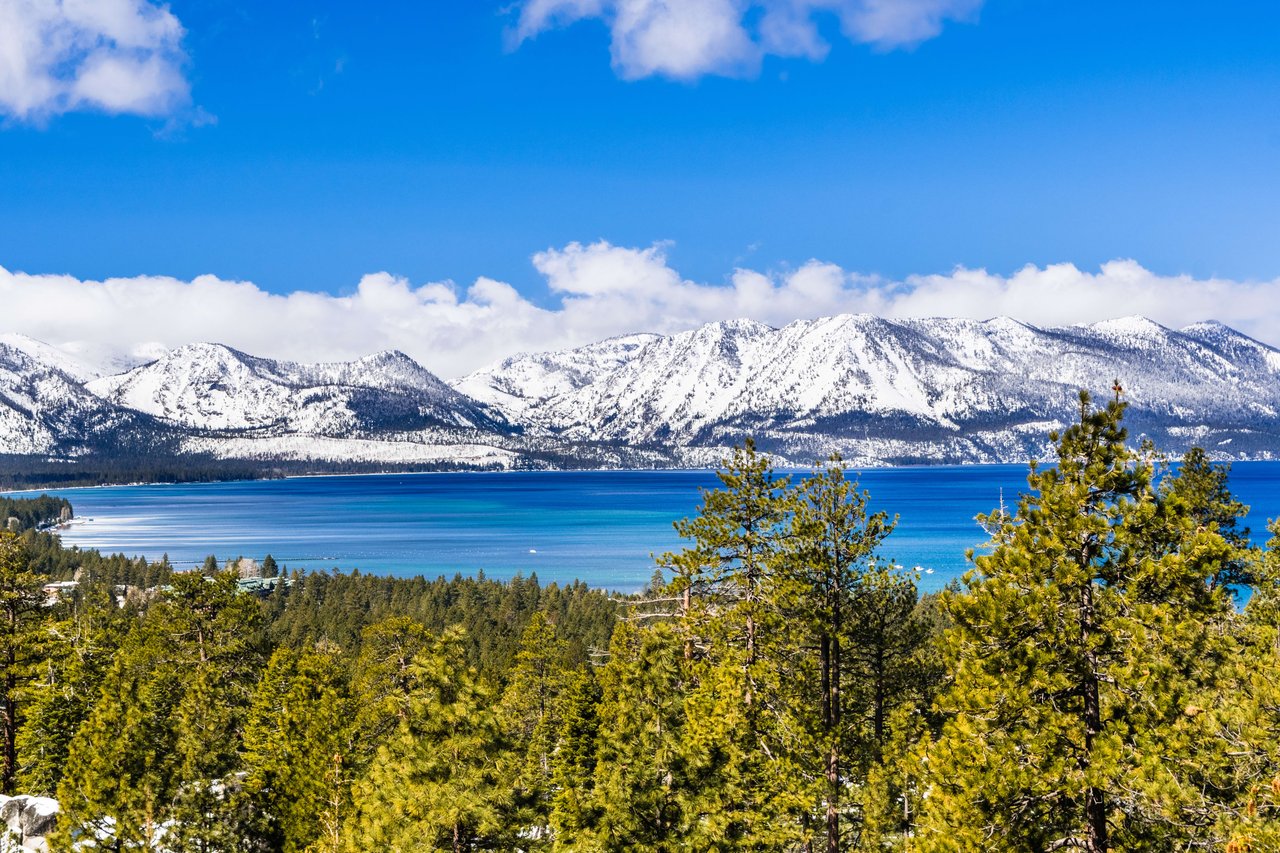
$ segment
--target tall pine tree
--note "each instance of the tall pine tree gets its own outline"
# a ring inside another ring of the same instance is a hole
[[[346,680],[336,649],[324,646],[299,652],[283,647],[274,653],[254,693],[251,710],[243,740],[244,781],[236,799],[242,823],[241,850],[277,853],[304,853],[343,817],[346,784],[344,757],[348,747],[350,711],[346,694]],[[332,797],[335,786],[341,790],[336,800]]]
[[[345,825],[344,840],[347,851],[382,850],[397,853],[425,850],[511,849],[518,828],[510,822],[512,757],[504,737],[491,689],[481,682],[467,662],[463,632],[451,628],[414,662],[414,678],[421,686],[413,693],[409,715],[380,749],[368,773],[354,788],[354,811]]]
[[[1218,744],[1182,722],[1198,713],[1193,702],[1219,674],[1229,649],[1230,598],[1218,581],[1238,555],[1219,528],[1154,484],[1155,459],[1127,447],[1119,394],[1100,410],[1082,393],[1079,422],[1057,435],[1058,465],[1033,469],[1015,515],[995,514],[984,520],[993,532],[993,553],[978,558],[962,592],[947,597],[951,626],[944,639],[951,679],[937,703],[947,720],[925,759],[928,792],[918,843],[928,850],[987,850],[994,842],[1009,850],[1177,850],[1201,832],[1190,786],[1182,784],[1202,756],[1211,756]]]
[[[41,578],[30,569],[22,539],[10,532],[0,532],[0,793],[13,795],[19,770],[17,744],[18,732],[22,722],[21,704],[23,687],[39,657],[41,608],[44,598],[41,588]]]
[[[804,744],[794,751],[807,775],[820,780],[823,848],[831,853],[845,848],[841,825],[843,795],[852,776],[865,777],[867,758],[878,751],[883,738],[884,717],[898,693],[889,679],[890,668],[915,651],[889,641],[889,633],[910,620],[916,593],[910,582],[894,587],[895,578],[875,566],[874,552],[895,526],[884,512],[867,514],[868,495],[848,479],[840,457],[832,457],[823,469],[803,481],[791,517],[791,528],[780,572],[780,600],[791,635],[790,644],[805,659],[791,683],[797,715],[803,722]],[[873,704],[874,738],[868,738],[855,716],[865,707],[864,696]],[[851,757],[859,750],[863,753],[859,773],[852,774]]]
[[[694,845],[734,844],[744,849],[772,849],[798,838],[796,816],[804,809],[805,787],[788,748],[796,725],[791,709],[782,699],[786,657],[781,628],[780,574],[794,501],[789,477],[775,474],[769,461],[748,439],[717,473],[723,487],[704,491],[698,516],[676,523],[677,533],[693,542],[682,553],[664,556],[663,563],[675,573],[671,588],[680,601],[679,627],[684,637],[687,681],[685,707],[687,723],[683,744],[689,772],[701,778],[684,803]]]

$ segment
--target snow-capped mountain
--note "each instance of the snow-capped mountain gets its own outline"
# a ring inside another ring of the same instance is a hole
[[[86,386],[94,394],[121,407],[143,412],[180,426],[204,432],[249,432],[261,435],[302,435],[338,438],[363,438],[428,429],[508,431],[503,419],[452,388],[401,352],[383,352],[351,362],[309,365],[258,358],[218,344],[192,344],[172,351],[159,359],[122,374],[94,380]]]
[[[843,315],[773,327],[747,320],[715,323],[674,335],[636,334],[565,351],[516,356],[447,384],[401,352],[385,352],[351,362],[307,365],[255,357],[215,343],[185,346],[119,375],[99,377],[52,347],[19,336],[0,337],[0,453],[110,458],[124,454],[313,463],[465,467],[714,466],[730,446],[749,436],[782,459],[804,464],[837,450],[856,465],[1018,461],[1049,455],[1047,433],[1077,417],[1079,388],[1105,396],[1118,379],[1129,402],[1129,431],[1175,453],[1197,444],[1224,459],[1280,457],[1280,351],[1214,322],[1172,330],[1140,317],[1062,328],[1037,328],[1012,320],[889,320],[867,315]]]
[[[99,377],[103,374],[90,364],[54,346],[24,335],[13,333],[0,333],[0,343],[23,353],[46,366],[60,371],[78,382],[83,383]]]
[[[801,461],[836,450],[862,462],[943,462],[1021,460],[1044,453],[1047,431],[1073,418],[1079,388],[1105,393],[1118,378],[1130,403],[1131,432],[1148,434],[1171,451],[1197,442],[1225,455],[1267,455],[1280,446],[1280,352],[1220,325],[1208,322],[1175,332],[1142,317],[1044,330],[1005,318],[982,321],[942,319],[892,321],[868,315],[841,315],[774,328],[748,320],[716,323],[673,336],[651,336],[624,350],[614,364],[598,365],[599,344],[577,351],[519,357],[462,379],[454,386],[519,418],[530,432],[568,439],[691,447],[726,446],[752,434],[762,446]]]
[[[149,418],[106,403],[85,388],[80,375],[71,373],[80,368],[69,359],[54,352],[51,347],[21,336],[5,336],[0,342],[0,452],[11,454],[51,454],[78,455],[94,444],[115,445],[124,434],[145,440],[150,432]]]
[[[662,338],[655,334],[636,334],[613,338],[568,351],[514,356],[462,378],[453,384],[454,389],[505,413],[519,422],[530,409],[534,409],[554,398],[577,390],[592,383],[626,364],[645,346]]]

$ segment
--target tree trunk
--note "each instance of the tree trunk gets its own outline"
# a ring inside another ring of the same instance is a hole
[[[844,630],[842,604],[844,568],[837,545],[834,549],[834,570],[827,583],[830,619],[829,632],[829,652],[825,664],[829,671],[827,706],[825,712],[829,721],[827,726],[828,748],[826,778],[828,788],[826,821],[827,825],[826,853],[838,853],[840,846],[840,784],[842,705],[842,659],[840,639]]]
[[[17,765],[16,746],[17,713],[15,696],[17,684],[14,677],[7,673],[4,680],[3,745],[3,771],[0,775],[0,791],[7,795],[14,795]]]
[[[16,640],[16,614],[10,613],[10,634],[8,647],[6,651],[3,684],[0,699],[3,703],[3,714],[0,718],[0,723],[3,727],[3,767],[0,771],[0,792],[6,795],[14,795],[17,767],[16,744],[17,719],[16,698],[17,689],[15,644]]]
[[[829,739],[829,746],[826,771],[828,790],[826,824],[827,822],[827,853],[838,853],[840,846],[839,810],[840,806],[840,765],[841,761],[840,740],[840,717],[838,689],[833,689],[833,700],[832,709],[833,723]],[[838,675],[838,659],[834,666],[834,670]]]
[[[882,645],[878,645],[875,653],[874,664],[874,693],[873,716],[873,731],[877,761],[881,757],[884,739],[886,692],[885,687],[885,653]]]
[[[1081,638],[1087,671],[1083,674],[1083,709],[1085,734],[1082,770],[1088,771],[1091,761],[1094,741],[1101,732],[1101,715],[1096,656],[1089,647],[1089,635],[1093,629],[1094,617],[1091,584],[1086,582],[1081,590],[1080,620]],[[1086,789],[1084,806],[1086,827],[1085,849],[1091,853],[1105,853],[1109,850],[1106,795],[1102,789],[1091,786]]]

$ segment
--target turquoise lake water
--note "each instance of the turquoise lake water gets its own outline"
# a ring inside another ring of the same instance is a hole
[[[64,544],[156,558],[166,553],[180,567],[198,564],[211,552],[220,559],[271,554],[282,565],[310,570],[352,569],[395,576],[473,574],[480,571],[493,578],[536,573],[542,581],[580,579],[595,586],[630,591],[644,586],[654,569],[653,554],[682,547],[671,522],[696,512],[700,488],[719,484],[712,471],[624,471],[371,475],[185,485],[154,485],[55,490],[72,501],[78,521],[62,533]],[[997,506],[1002,491],[1009,505],[1025,487],[1025,465],[872,469],[861,473],[861,486],[871,492],[871,508],[900,515],[899,527],[886,542],[882,554],[903,565],[922,567],[920,587],[935,590],[967,569],[964,552],[985,540],[973,517]],[[1236,463],[1230,484],[1240,500],[1253,505],[1248,524],[1260,538],[1268,518],[1280,517],[1280,463]]]

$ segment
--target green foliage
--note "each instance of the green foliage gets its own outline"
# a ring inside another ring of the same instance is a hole
[[[109,587],[96,583],[83,590],[75,608],[63,618],[57,618],[49,624],[42,658],[26,688],[27,710],[18,733],[17,748],[21,759],[18,787],[23,793],[54,797],[67,765],[70,743],[90,712],[121,641],[128,628],[128,616],[114,606]]]
[[[643,629],[624,623],[615,630],[608,663],[598,673],[602,697],[595,720],[586,719],[580,724],[585,728],[599,726],[594,779],[575,804],[562,797],[562,822],[571,830],[562,847],[575,850],[668,851],[688,849],[689,830],[681,802],[692,794],[683,761],[684,717],[680,691],[683,673],[682,640],[667,623]],[[576,768],[566,770],[583,778],[590,761],[581,745],[577,749]]]
[[[243,747],[244,782],[236,797],[244,823],[244,836],[239,849],[247,851],[278,851],[302,853],[327,833],[333,834],[347,811],[347,787],[350,780],[347,759],[350,712],[345,676],[337,649],[323,648],[300,651],[280,647],[273,655],[255,691]]]
[[[31,569],[25,553],[24,541],[12,533],[0,530],[0,793],[12,795],[19,768],[17,748],[18,731],[22,723],[23,688],[38,668],[44,637],[37,614],[44,599],[41,589],[42,579]]]
[[[510,669],[527,622],[538,611],[555,623],[566,638],[569,665],[585,664],[592,649],[606,649],[613,624],[615,605],[600,591],[578,582],[562,586],[554,583],[542,586],[535,577],[518,577],[506,583],[478,577],[438,578],[430,582],[422,577],[403,579],[367,575],[315,573],[295,576],[295,582],[273,613],[268,633],[271,643],[301,647],[323,640],[358,655],[368,626],[395,617],[407,618],[435,635],[454,625],[463,626],[468,661],[495,683]]]
[[[858,814],[842,804],[850,779],[862,782],[882,758],[888,715],[909,693],[915,674],[914,655],[927,634],[913,617],[917,599],[914,583],[877,563],[875,551],[895,527],[885,511],[868,515],[869,495],[848,479],[840,457],[832,457],[821,470],[803,482],[794,501],[787,552],[778,593],[794,653],[794,677],[788,680],[805,749],[797,751],[797,761],[806,779],[820,780],[809,796],[821,802],[824,848],[833,851],[846,848],[848,838],[857,838]]]
[[[681,747],[687,771],[695,780],[683,795],[693,846],[731,843],[746,849],[773,849],[793,839],[791,814],[799,805],[798,776],[784,745],[793,738],[794,720],[789,708],[779,701],[784,657],[779,591],[788,520],[794,505],[789,476],[776,476],[767,457],[758,454],[750,441],[736,450],[718,474],[723,488],[705,491],[698,516],[676,523],[677,532],[692,543],[684,552],[663,558],[675,575],[671,590],[681,598],[679,628],[684,638],[685,734]]]
[[[562,700],[567,680],[573,672],[565,667],[566,645],[558,635],[554,625],[541,613],[535,613],[526,627],[501,702],[501,718],[514,743],[522,745],[524,755],[518,755],[513,784],[517,797],[517,805],[526,812],[522,820],[532,825],[547,826],[550,819],[553,778],[553,765],[559,745],[562,721]]]
[[[1197,699],[1212,687],[1230,653],[1231,601],[1216,579],[1240,555],[1220,529],[1238,508],[1214,489],[1153,486],[1154,460],[1127,447],[1119,400],[1096,411],[1082,394],[1080,422],[1058,436],[1058,466],[1032,470],[1014,516],[995,514],[984,519],[993,533],[994,553],[978,557],[964,590],[945,599],[953,623],[944,640],[949,685],[937,701],[946,723],[924,759],[929,792],[919,838],[926,850],[987,850],[993,837],[1009,850],[1083,849],[1170,850],[1206,834],[1200,780],[1202,765],[1213,762],[1219,743],[1195,720]]]
[[[431,636],[424,626],[407,617],[391,617],[367,627],[363,632],[360,651],[355,663],[351,693],[360,699],[355,721],[354,754],[350,757],[356,767],[362,769],[367,765],[377,747],[402,723],[408,718],[412,696],[420,686],[415,659],[429,647]]]
[[[380,749],[366,777],[355,784],[352,813],[344,828],[345,850],[384,850],[399,853],[427,849],[460,850],[512,848],[517,828],[505,819],[512,806],[509,749],[490,691],[467,662],[464,635],[460,629],[449,629],[413,662],[413,676],[418,685],[410,697],[409,714]]]
[[[70,514],[72,509],[70,502],[63,498],[55,498],[45,494],[34,498],[16,498],[0,497],[0,530],[6,526],[10,518],[17,519],[17,532],[55,524],[61,519],[64,511]]]
[[[226,841],[221,778],[235,769],[237,741],[250,690],[260,667],[254,646],[261,609],[254,599],[237,594],[234,578],[225,574],[211,578],[192,574],[175,576],[172,587],[140,615],[106,673],[95,704],[68,747],[67,767],[57,790],[63,812],[58,826],[64,842],[87,833],[106,832],[116,845],[140,845],[147,849],[175,842],[181,849],[209,849]]]
[[[880,800],[896,797],[902,776],[881,767],[894,711],[927,702],[929,676],[921,658],[930,626],[916,614],[918,595],[911,579],[876,561],[875,550],[894,528],[886,512],[868,513],[868,497],[849,478],[837,457],[796,486],[775,474],[750,443],[733,454],[720,474],[723,489],[705,492],[699,516],[676,525],[692,546],[663,560],[675,576],[669,590],[678,603],[676,627],[684,642],[681,664],[681,766],[689,781],[680,801],[692,846],[770,850],[818,844],[830,851],[845,849],[862,838],[862,811],[887,808],[869,794],[868,779],[878,773]]]
[[[549,821],[558,849],[575,849],[584,838],[591,838],[591,830],[599,819],[600,808],[596,805],[595,776],[601,722],[600,709],[602,694],[599,682],[591,668],[581,668],[570,675],[565,686],[561,706],[561,719],[558,746],[552,766],[552,801]]]
[[[176,733],[172,723],[183,693],[183,672],[173,662],[178,652],[160,625],[146,619],[135,626],[115,656],[93,708],[69,745],[67,766],[57,791],[61,809],[55,846],[62,849],[76,838],[102,836],[108,847],[156,850],[164,834],[167,808],[177,791]]]
[[[295,572],[263,597],[244,593],[213,558],[204,572],[175,574],[169,564],[62,548],[56,537],[33,529],[0,537],[0,677],[19,790],[58,796],[62,809],[53,850],[94,839],[96,850],[221,853],[351,853],[368,850],[757,851],[1178,850],[1280,850],[1280,521],[1266,553],[1251,549],[1223,467],[1194,450],[1177,467],[1126,443],[1120,400],[1095,410],[1082,398],[1081,420],[1057,437],[1058,465],[1033,468],[1015,511],[983,517],[993,549],[943,594],[920,597],[912,576],[877,556],[895,526],[834,457],[807,477],[778,476],[750,443],[734,452],[694,517],[676,523],[689,547],[665,557],[643,595],[611,597],[580,583],[542,586],[535,577],[426,579]],[[46,580],[76,578],[80,586],[53,604],[39,590]],[[1232,606],[1245,583],[1252,591],[1243,610]]]

